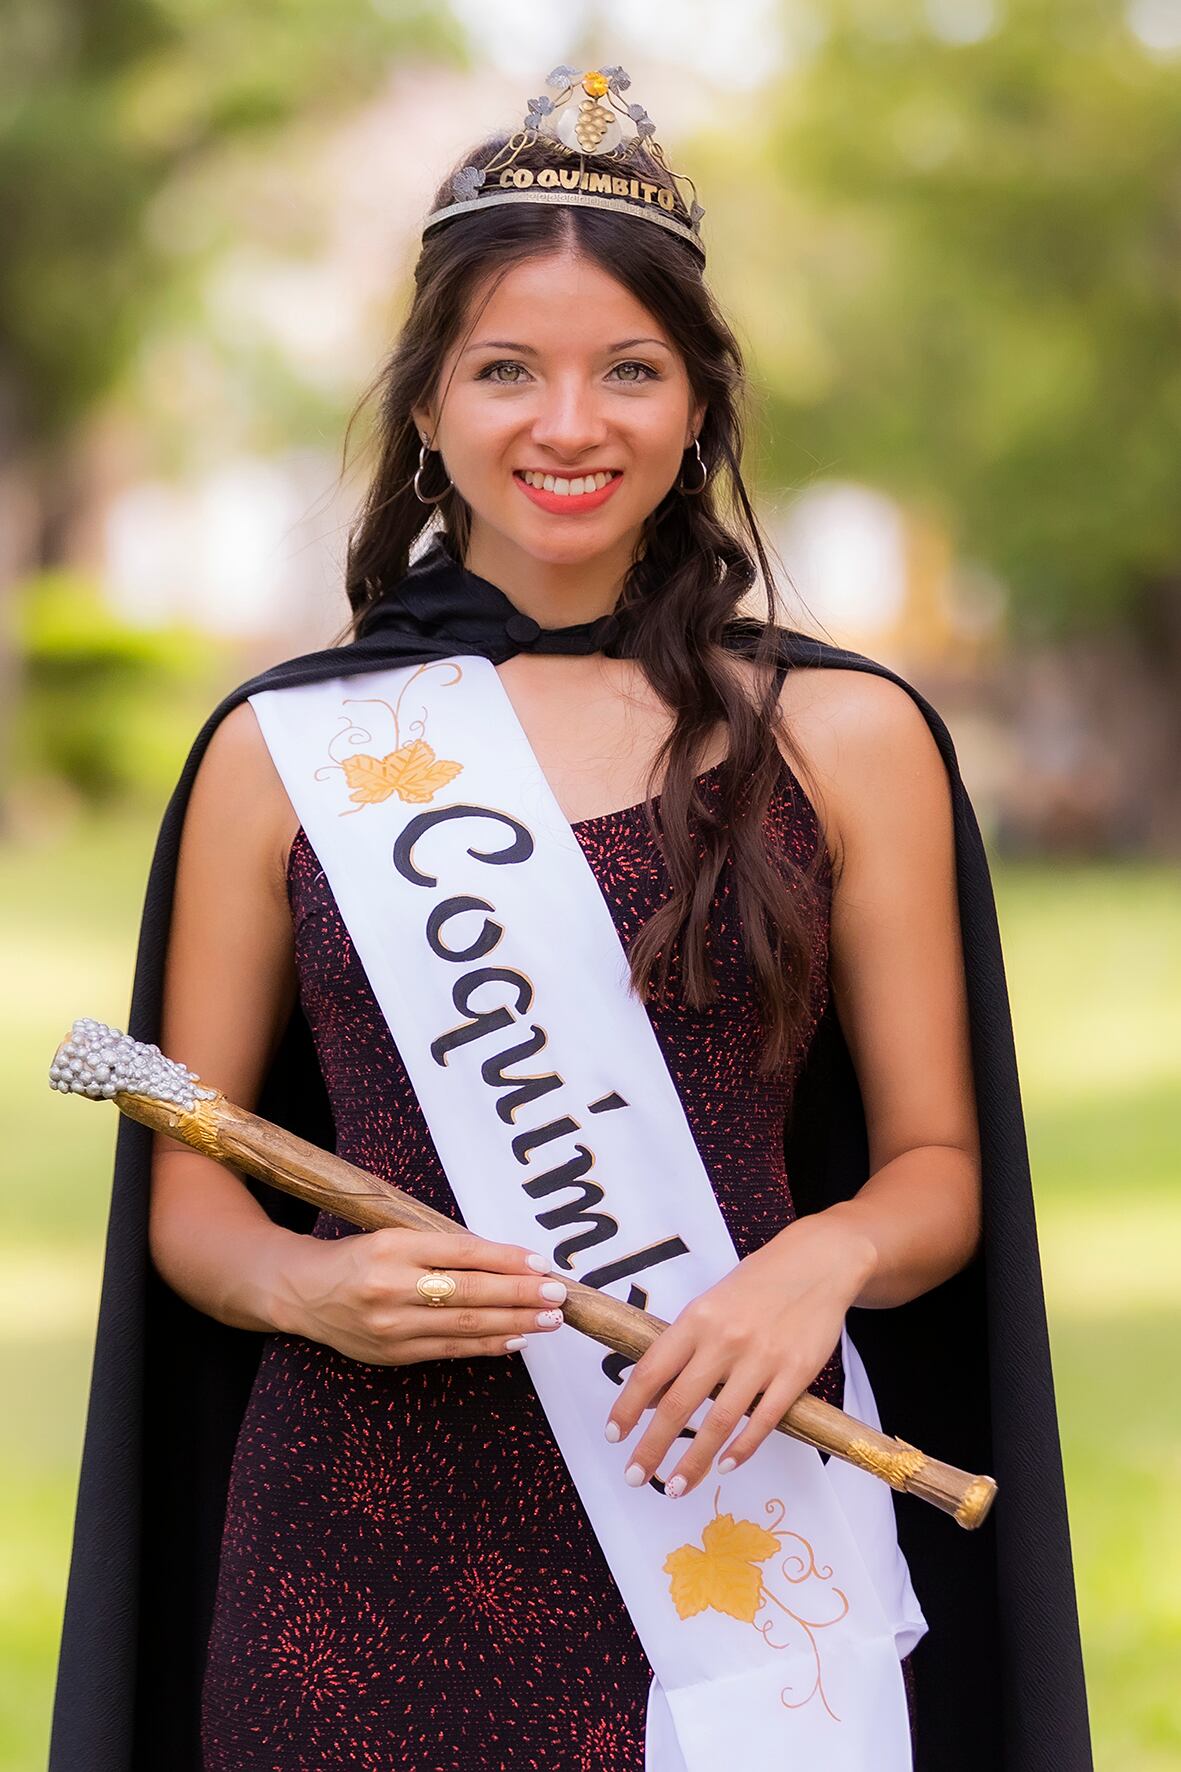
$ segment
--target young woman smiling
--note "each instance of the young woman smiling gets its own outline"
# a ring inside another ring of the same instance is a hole
[[[944,1455],[977,1450],[977,1342],[963,1341],[964,1397],[948,1375],[956,1310],[978,1335],[983,1168],[957,876],[955,779],[919,698],[883,668],[827,648],[820,669],[787,668],[767,555],[742,479],[742,355],[684,238],[606,203],[470,203],[424,234],[410,310],[380,379],[375,473],[349,545],[346,580],[355,629],[349,645],[281,669],[281,688],[371,663],[483,655],[607,906],[738,1262],[684,1307],[639,1361],[617,1367],[594,1432],[618,1447],[618,1495],[653,1487],[672,1509],[753,1459],[803,1390],[842,1404],[846,1313],[898,1318],[905,1357],[879,1341],[873,1382],[947,1410]],[[326,1212],[300,1222],[205,1156],[160,1140],[151,1165],[150,1241],[168,1396],[198,1409],[229,1367],[215,1332],[247,1332],[241,1387],[224,1383],[197,1475],[172,1476],[198,1545],[214,1530],[216,1591],[202,1589],[207,1560],[141,1594],[141,1643],[175,1641],[177,1610],[193,1609],[181,1704],[154,1701],[143,1645],[136,1729],[161,1765],[190,1764],[199,1725],[203,1772],[346,1765],[444,1770],[674,1767],[647,1730],[654,1669],[519,1350],[562,1333],[565,1286],[549,1245],[401,1231],[363,1232]],[[176,874],[156,877],[168,947],[153,1038],[240,1104],[279,1107],[353,1160],[458,1219],[461,1211],[423,1108],[334,892],[243,689],[210,719],[175,804]],[[993,1564],[956,1594],[933,1577],[961,1544],[924,1536],[915,1587],[945,1633],[925,1685],[904,1654],[905,1710],[929,1765],[1029,1768],[1023,1753],[1001,1760],[999,1708],[948,1670],[993,1666]],[[790,1130],[851,1145],[825,1204],[823,1163],[784,1139]],[[950,1302],[918,1370],[907,1326],[926,1295]],[[179,1445],[157,1390],[145,1411],[148,1446]],[[562,157],[537,140],[513,164],[539,181]],[[454,1283],[434,1314],[417,1283],[434,1268]],[[825,1053],[846,1051],[850,1083],[813,1065],[820,1031]],[[661,163],[645,172],[684,224],[687,212]],[[860,1096],[866,1137],[859,1157],[851,1103]],[[914,1644],[927,1622],[899,1602]],[[297,1087],[291,1040],[312,1060]]]

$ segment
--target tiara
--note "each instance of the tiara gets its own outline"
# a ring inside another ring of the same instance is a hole
[[[530,98],[522,128],[512,134],[484,165],[465,164],[453,176],[450,189],[456,200],[432,212],[422,228],[423,235],[449,217],[492,205],[516,202],[553,203],[611,209],[650,221],[684,238],[705,259],[699,224],[705,211],[696,199],[696,188],[689,176],[672,172],[654,135],[654,125],[643,105],[623,103],[619,96],[632,84],[624,68],[617,66],[583,72],[561,65],[550,73],[545,84],[559,96]],[[534,169],[513,164],[524,148],[539,141],[570,157],[571,164]],[[673,214],[681,180],[691,188],[687,224]],[[677,192],[645,175],[644,158],[657,163],[668,175]],[[627,117],[634,125],[633,134],[625,135],[618,118]]]

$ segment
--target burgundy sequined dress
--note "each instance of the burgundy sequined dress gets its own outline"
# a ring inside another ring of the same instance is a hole
[[[388,1366],[358,1363],[306,1337],[268,1335],[234,1452],[202,1702],[204,1772],[291,1772],[342,1766],[383,1772],[642,1772],[650,1667],[519,1355]],[[793,1078],[827,998],[829,865],[823,855],[812,986],[813,1020],[792,1063],[770,1080],[757,1076],[760,1029],[727,868],[710,912],[720,999],[704,1011],[680,1006],[677,965],[665,997],[647,1007],[739,1257],[752,1252],[794,1218],[781,1135]],[[297,833],[287,867],[300,994],[332,1102],[339,1153],[456,1218],[460,1216],[413,1091],[306,834]],[[667,890],[667,874],[640,807],[589,818],[573,826],[626,946]],[[821,839],[814,809],[785,762],[766,817],[773,852],[805,861]],[[843,1387],[839,1346],[810,1389],[839,1405]],[[328,1239],[358,1232],[348,1222],[321,1211],[312,1234]],[[717,794],[721,765],[699,778],[703,794]]]

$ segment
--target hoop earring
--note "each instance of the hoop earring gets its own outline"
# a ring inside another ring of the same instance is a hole
[[[419,483],[425,464],[425,459],[428,452],[424,439],[420,444],[419,465],[413,480],[414,491],[420,502],[432,505],[444,499],[454,484],[449,480],[446,487],[436,496],[426,496],[421,491]]]
[[[702,471],[701,481],[697,487],[686,487],[679,478],[675,484],[676,491],[685,496],[696,496],[703,491],[709,476],[709,471],[702,457],[698,438],[694,437],[693,446],[696,452],[698,464]]]

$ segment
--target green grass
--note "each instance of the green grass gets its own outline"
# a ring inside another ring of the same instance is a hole
[[[1175,871],[1161,867],[1043,867],[1023,864],[995,872],[1030,1137],[1099,1772],[1176,1772],[1181,1766],[1181,1716],[1172,1694],[1181,1654],[1181,1400],[1175,1380],[1181,1304],[1181,899]],[[53,1096],[44,1078],[55,1045],[74,1017],[85,1013],[123,1025],[130,986],[134,937],[154,833],[140,824],[108,823],[0,854],[0,964],[10,1010],[0,1025],[7,1185],[0,1193],[0,1401],[10,1432],[0,1470],[0,1502],[7,1538],[0,1574],[0,1772],[30,1772],[44,1761],[89,1374],[116,1116],[108,1109]]]
[[[1175,1378],[1181,1339],[1181,890],[1175,867],[1022,867],[996,870],[996,886],[1030,1143],[1097,1762],[1100,1772],[1175,1772],[1181,1765],[1181,1711],[1175,1695],[1181,1660],[1181,1395]]]

